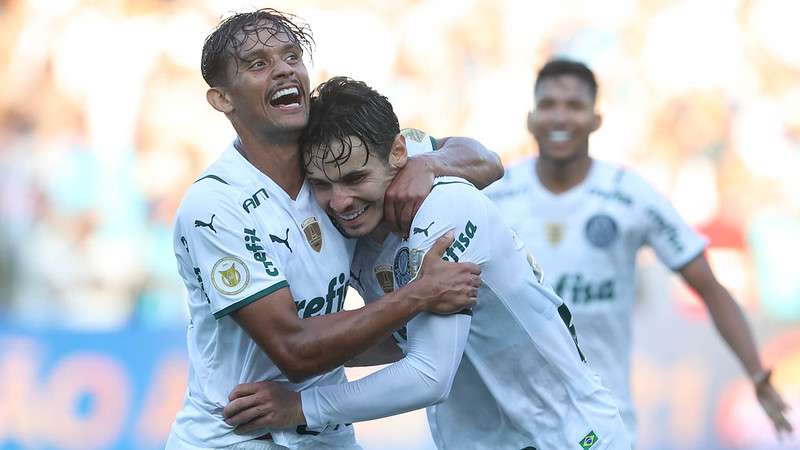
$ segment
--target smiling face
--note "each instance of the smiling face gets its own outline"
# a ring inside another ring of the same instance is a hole
[[[286,30],[267,20],[262,20],[256,28],[237,34],[240,43],[228,60],[227,81],[224,85],[210,88],[209,100],[216,108],[227,114],[236,128],[270,139],[286,135],[296,138],[307,124],[308,118],[309,79],[303,59],[302,47]]]
[[[588,145],[589,135],[600,127],[601,116],[595,112],[594,96],[589,86],[581,79],[572,75],[566,74],[548,77],[540,80],[534,94],[535,105],[528,117],[528,127],[538,143],[541,158],[557,162],[566,162],[588,157]]]
[[[384,196],[388,187],[400,169],[405,165],[406,159],[405,139],[398,134],[386,161],[380,156],[370,152],[360,139],[351,136],[343,141],[337,140],[333,141],[327,146],[315,146],[308,150],[306,169],[307,178],[312,186],[318,203],[337,223],[345,234],[351,237],[361,237],[370,234],[382,223],[384,215]],[[350,155],[345,159],[341,156],[347,154],[346,146],[350,146]]]

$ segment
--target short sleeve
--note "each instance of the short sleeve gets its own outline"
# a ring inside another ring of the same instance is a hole
[[[436,178],[431,192],[421,206],[412,223],[409,236],[406,245],[401,246],[395,257],[394,264],[395,277],[399,285],[403,286],[415,278],[424,256],[438,238],[449,231],[454,233],[454,241],[445,251],[443,259],[455,262],[466,261],[481,264],[487,261],[491,256],[490,243],[491,236],[487,227],[486,197],[472,185],[463,179],[452,177]]]
[[[646,182],[635,175],[628,173],[626,177],[629,185],[627,189],[635,196],[642,219],[645,225],[645,242],[653,248],[661,262],[673,270],[679,269],[703,252],[707,244],[707,240],[683,220],[669,201]]]
[[[180,207],[176,221],[175,246],[176,253],[186,252],[179,260],[184,264],[188,263],[193,266],[189,276],[196,275],[195,280],[184,280],[187,284],[200,283],[215,319],[219,319],[243,307],[288,285],[270,242],[263,240],[265,230],[249,214],[245,214],[237,204],[239,197],[234,190],[209,189],[196,183]],[[183,268],[182,273],[188,272],[188,268]]]

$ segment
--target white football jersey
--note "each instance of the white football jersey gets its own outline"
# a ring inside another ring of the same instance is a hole
[[[590,363],[616,398],[623,417],[632,434],[635,430],[635,418],[630,393],[631,318],[634,301],[634,273],[637,251],[644,245],[651,246],[662,262],[673,270],[680,268],[700,254],[707,242],[682,220],[668,201],[637,175],[617,165],[595,160],[586,178],[581,184],[562,194],[554,194],[542,186],[535,172],[535,158],[530,158],[506,169],[505,177],[484,191],[499,207],[505,220],[509,222],[534,255],[544,271],[544,279],[569,306],[572,312],[580,343]]]
[[[438,449],[583,449],[625,448],[628,437],[610,394],[583,360],[574,336],[569,310],[548,286],[542,284],[530,254],[508,226],[496,206],[469,183],[457,178],[436,178],[433,189],[414,218],[408,241],[391,234],[381,245],[367,238],[360,239],[352,268],[351,283],[368,303],[414,280],[425,253],[438,237],[452,229],[456,238],[443,257],[452,261],[470,261],[481,265],[482,273],[477,306],[473,308],[471,321],[455,321],[464,316],[450,316],[454,328],[450,334],[440,334],[438,342],[418,342],[425,326],[439,326],[432,322],[448,320],[439,316],[420,314],[394,336],[401,344],[408,340],[406,358],[347,386],[314,388],[303,393],[303,409],[309,423],[329,423],[338,418],[363,419],[411,409],[417,389],[435,381],[444,372],[452,377],[448,398],[428,409],[429,424]],[[444,357],[434,347],[450,347],[457,358]],[[468,335],[457,331],[462,325],[468,328]],[[466,344],[453,344],[461,338]]]
[[[223,421],[222,410],[228,402],[228,395],[238,384],[265,380],[288,381],[279,369],[240,326],[230,317],[231,313],[287,285],[295,301],[298,315],[302,318],[334,313],[342,309],[348,282],[349,268],[355,241],[344,239],[314,199],[309,185],[305,182],[296,199],[292,200],[282,188],[252,165],[231,145],[187,191],[177,212],[174,230],[174,248],[180,274],[187,288],[190,317],[187,338],[190,365],[187,391],[182,409],[178,413],[172,430],[182,441],[204,447],[222,447],[270,433],[274,442],[292,448],[317,448],[327,445],[337,447],[355,445],[352,426],[341,424],[315,430],[303,427],[291,430],[260,430],[247,435],[239,435]],[[297,390],[312,386],[347,382],[343,371],[339,368],[291,386]]]

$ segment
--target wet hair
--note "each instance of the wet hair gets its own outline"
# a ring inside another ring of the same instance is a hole
[[[299,21],[297,17],[291,14],[281,12],[271,8],[263,8],[252,12],[238,13],[222,20],[218,25],[207,37],[204,43],[201,59],[201,72],[204,79],[210,87],[223,86],[228,82],[228,65],[231,60],[240,59],[240,52],[250,50],[242,47],[252,39],[253,47],[258,43],[266,45],[266,41],[271,38],[278,38],[279,34],[284,33],[288,36],[289,42],[295,43],[303,51],[311,54],[314,43],[310,27],[306,24]]]
[[[558,58],[549,61],[538,72],[534,88],[534,93],[538,89],[542,81],[548,78],[554,78],[566,75],[574,76],[583,82],[589,87],[592,100],[596,100],[598,90],[598,86],[594,74],[584,63],[563,58]]]
[[[304,157],[305,165],[315,164],[324,170],[324,164],[332,163],[339,166],[347,162],[351,156],[353,146],[361,142],[366,147],[365,166],[371,154],[387,162],[394,139],[400,131],[398,119],[389,100],[363,82],[344,77],[334,77],[318,86],[311,95],[309,121],[300,140],[300,144]]]

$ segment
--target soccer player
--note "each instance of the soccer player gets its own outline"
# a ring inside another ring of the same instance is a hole
[[[589,136],[601,126],[601,117],[595,106],[598,87],[593,72],[582,63],[557,58],[545,64],[538,73],[533,92],[534,106],[528,117],[527,124],[539,147],[539,157],[527,159],[508,169],[504,178],[487,189],[488,194],[536,256],[544,269],[545,279],[570,306],[587,359],[616,397],[623,417],[631,432],[635,432],[635,418],[630,392],[631,319],[634,300],[634,271],[637,250],[646,244],[652,247],[662,263],[678,273],[702,298],[720,334],[734,352],[752,380],[759,401],[779,432],[792,429],[784,415],[786,406],[770,382],[770,371],[763,367],[748,325],[741,311],[727,290],[717,281],[704,255],[706,241],[681,219],[669,202],[638,175],[620,166],[592,158],[589,154]]]
[[[167,441],[167,449],[225,448],[230,449],[358,448],[350,424],[272,430],[263,428],[239,435],[223,421],[222,412],[230,391],[239,383],[266,379],[288,381],[297,389],[347,382],[340,365],[391,334],[420,311],[454,312],[475,304],[480,268],[473,264],[454,264],[429,257],[423,264],[423,275],[415,282],[359,310],[341,312],[355,243],[343,237],[314,199],[303,175],[298,139],[308,120],[309,79],[302,58],[311,41],[306,29],[295,24],[291,17],[268,8],[251,13],[237,14],[223,21],[206,40],[202,55],[202,75],[208,83],[207,100],[230,120],[238,137],[186,192],[175,218],[174,245],[179,271],[188,290],[190,321],[187,333],[190,367],[187,395]],[[503,172],[493,155],[473,141],[453,138],[438,153],[418,159],[411,184],[429,183],[440,169],[462,175],[475,174],[478,184],[487,184]],[[413,215],[415,197],[410,205],[386,205],[400,222],[405,214]],[[450,242],[437,242],[439,255]]]
[[[538,267],[491,201],[470,183],[455,177],[436,178],[431,192],[415,215],[408,240],[391,232],[379,209],[371,207],[382,198],[389,184],[406,162],[409,139],[399,134],[399,125],[388,100],[361,82],[338,76],[321,85],[312,97],[310,121],[302,140],[308,177],[318,201],[348,235],[360,237],[352,270],[360,273],[360,282],[352,282],[369,305],[386,292],[395,292],[419,276],[420,263],[438,237],[450,232],[457,238],[445,251],[444,260],[477,262],[482,270],[477,305],[467,314],[443,316],[421,313],[397,334],[405,349],[405,356],[389,342],[359,358],[359,363],[384,363],[398,356],[402,359],[362,379],[342,385],[304,387],[300,393],[289,392],[274,382],[245,386],[233,392],[225,413],[230,423],[249,429],[248,422],[287,426],[303,423],[316,427],[337,423],[370,420],[428,406],[428,420],[437,447],[444,449],[631,449],[626,430],[611,396],[585,362],[577,342],[568,307],[538,278]],[[373,213],[355,214],[365,209]]]

